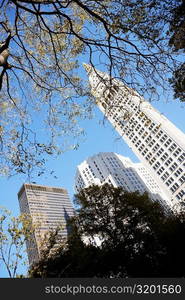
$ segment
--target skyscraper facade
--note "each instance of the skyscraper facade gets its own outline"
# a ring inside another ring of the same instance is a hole
[[[185,136],[183,132],[178,129],[175,125],[159,112],[147,101],[134,90],[130,88],[120,81],[111,77],[107,74],[99,71],[84,63],[84,66],[88,73],[92,93],[96,100],[97,105],[118,132],[143,164],[162,190],[168,199],[168,204],[173,208],[178,207],[181,202],[182,206],[185,202]]]
[[[75,179],[75,189],[77,193],[83,188],[85,188],[93,184],[97,184],[100,185],[106,183],[112,184],[115,187],[121,186],[128,191],[132,192],[134,191],[138,191],[142,193],[146,191],[150,194],[153,199],[159,201],[162,205],[166,207],[166,201],[168,201],[166,196],[155,181],[150,175],[146,168],[140,163],[134,163],[128,158],[118,154],[111,152],[102,152],[100,153],[88,158],[80,164],[77,168]]]
[[[74,211],[68,195],[67,190],[62,188],[45,186],[32,184],[23,184],[23,185],[18,193],[19,204],[21,213],[30,215],[33,227],[35,228],[34,232],[27,243],[27,249],[28,257],[30,265],[39,259],[43,248],[43,243],[45,238],[49,231],[55,231],[60,225],[59,238],[61,235],[61,239],[65,239],[67,237],[68,229],[66,225],[68,218],[74,215]]]

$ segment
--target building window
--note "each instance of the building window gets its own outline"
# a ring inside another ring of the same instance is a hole
[[[179,156],[178,160],[180,163],[184,161],[185,157],[185,153],[183,153],[183,154]]]
[[[157,133],[156,137],[159,138],[163,133],[163,131],[161,130]]]
[[[129,136],[130,139],[132,139],[134,135],[134,133],[132,131],[131,134]]]
[[[141,125],[139,123],[138,125],[135,129],[135,131],[138,131],[141,127]]]
[[[139,139],[137,138],[139,137],[135,136],[132,141],[134,143]]]
[[[148,134],[148,133],[149,132],[145,131],[142,137],[144,140]]]
[[[152,147],[156,141],[153,139],[149,144],[149,145],[147,146]]]
[[[165,163],[166,166],[169,166],[172,161],[173,161],[172,158],[169,158]]]
[[[168,158],[168,154],[165,152],[163,156],[161,158],[162,161],[164,161]]]
[[[166,146],[164,147],[168,147],[172,141],[171,139],[168,139],[164,145]]]
[[[168,186],[174,182],[174,180],[171,176],[168,181],[166,183],[167,187]]]
[[[146,160],[148,160],[152,157],[152,153],[151,152],[146,156]]]
[[[147,147],[142,153],[143,157],[148,151]]]
[[[154,134],[157,133],[158,129],[158,126],[154,128],[153,131]]]
[[[161,137],[160,142],[162,143],[167,139],[167,135],[165,134]]]
[[[167,172],[165,172],[162,177],[161,177],[164,182],[169,176],[169,173]]]
[[[181,149],[180,148],[176,148],[178,149],[172,154],[176,157],[181,153]]]
[[[174,151],[177,146],[174,142],[169,148],[169,151],[172,152]]]
[[[146,143],[149,143],[152,138],[152,136],[150,134],[146,140]]]
[[[179,186],[176,182],[170,189],[173,193],[178,189]]]
[[[141,151],[144,149],[145,145],[143,143],[138,150]]]
[[[182,174],[183,171],[182,168],[180,168],[173,174],[177,177],[181,174]]]
[[[185,174],[179,178],[180,183],[183,184],[185,181]]]
[[[107,104],[104,102],[103,101],[102,105],[105,110],[107,108]]]
[[[159,168],[160,164],[158,161],[153,167],[155,171],[157,168]]]
[[[152,164],[156,161],[156,157],[153,157],[150,162]]]
[[[160,145],[157,143],[153,149],[153,151],[157,151],[159,149]]]
[[[158,175],[162,175],[160,174],[164,171],[164,167],[161,167],[157,172]]]
[[[140,134],[141,136],[144,131],[144,128],[141,128],[139,132],[139,136]]]
[[[173,172],[177,167],[178,166],[177,163],[173,163],[171,167],[169,169]]]
[[[158,156],[162,154],[164,151],[163,147],[162,149],[161,147],[160,149],[157,153]]]
[[[151,131],[155,125],[155,123],[152,123],[149,128]]]
[[[177,194],[176,198],[180,200],[181,200],[184,195],[185,195],[185,191],[183,190],[182,190]]]

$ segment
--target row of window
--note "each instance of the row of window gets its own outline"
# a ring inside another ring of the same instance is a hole
[[[133,138],[132,142],[135,143],[135,147],[141,152],[144,148],[144,150],[142,153],[143,156],[147,155],[148,149],[143,143],[139,148],[140,143],[141,145],[141,140],[138,140],[138,137],[133,135],[135,134],[131,132],[130,137],[131,138]],[[183,151],[174,144],[176,143],[173,143],[168,150],[170,151],[174,151],[175,149],[177,150],[173,153],[176,158],[181,152]],[[156,154],[157,157],[159,157],[164,151],[163,147],[159,149],[160,145],[157,143],[152,150],[155,151],[159,150]],[[166,151],[161,157],[161,161],[165,161],[169,156],[169,155]],[[177,160],[181,163],[185,158],[185,153],[182,153],[178,158]],[[172,157],[171,159],[170,157],[165,163],[166,166],[169,166],[173,161]],[[175,163],[170,167],[170,171],[174,172],[173,171],[177,168],[177,163]],[[151,152],[146,156],[146,160],[150,160],[152,154]],[[151,147],[155,142],[155,140],[153,139],[148,146]],[[155,158],[150,161],[150,164],[154,163],[156,159]],[[172,141],[170,138],[167,142],[168,146]],[[147,142],[149,142],[151,137],[150,138],[148,137],[146,141]],[[157,165],[153,168],[156,170],[157,169]],[[164,138],[165,140],[167,137],[167,135],[165,135]]]
[[[179,200],[183,199],[182,198],[185,194],[185,190],[181,190],[176,196],[177,199]]]
[[[144,135],[142,137],[143,139],[147,137],[147,139],[146,138],[145,142],[150,145],[147,146],[151,147],[156,143],[156,139],[151,136],[146,137],[149,133],[146,129],[133,118],[128,122],[133,125],[128,127],[128,125],[123,129],[127,136],[133,131],[133,129],[132,127],[133,126],[134,127],[136,132],[140,129],[140,131],[138,132],[139,136],[145,131]],[[168,138],[167,134],[162,130],[161,130],[156,134],[156,138],[159,138],[161,135],[160,142],[165,144],[164,145],[167,149],[168,147],[168,151],[173,153],[173,154],[176,158],[182,151],[178,146],[177,144],[172,141],[172,139]],[[143,112],[137,112],[136,115],[139,115],[140,119],[143,115],[144,119],[142,120],[149,120]],[[148,129],[152,130],[154,126],[155,126],[156,126],[157,132],[160,127],[160,125],[156,125],[155,123],[152,123]],[[183,153],[181,157],[180,155],[178,159],[180,163],[181,162],[185,159],[185,153]],[[131,139],[134,137],[134,138],[133,143],[137,140],[134,136],[134,133],[132,132],[133,133],[129,136]],[[157,143],[153,149],[155,152],[159,147],[160,145],[158,144]],[[140,121],[143,119],[139,120]]]

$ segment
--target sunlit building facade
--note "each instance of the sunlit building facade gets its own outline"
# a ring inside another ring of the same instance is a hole
[[[101,185],[105,183],[111,184],[115,187],[122,187],[129,192],[138,191],[141,193],[148,192],[153,200],[158,200],[164,207],[166,202],[164,200],[166,196],[162,191],[154,179],[150,175],[146,168],[140,163],[134,163],[127,157],[111,152],[102,152],[88,158],[79,165],[78,165],[75,178],[75,190],[77,193],[83,188],[85,188],[93,184]]]
[[[127,86],[119,80],[112,78],[107,74],[92,68],[91,65],[83,64],[88,73],[92,93],[96,100],[97,105],[139,159],[161,189],[168,199],[167,203],[171,208],[176,209],[180,206],[183,206],[185,202],[185,134],[181,131],[163,115],[158,111],[147,101],[135,91]]]

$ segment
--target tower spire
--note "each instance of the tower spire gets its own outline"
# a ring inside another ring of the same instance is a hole
[[[84,67],[88,74],[93,70],[93,67],[89,64],[83,63],[83,67]]]

